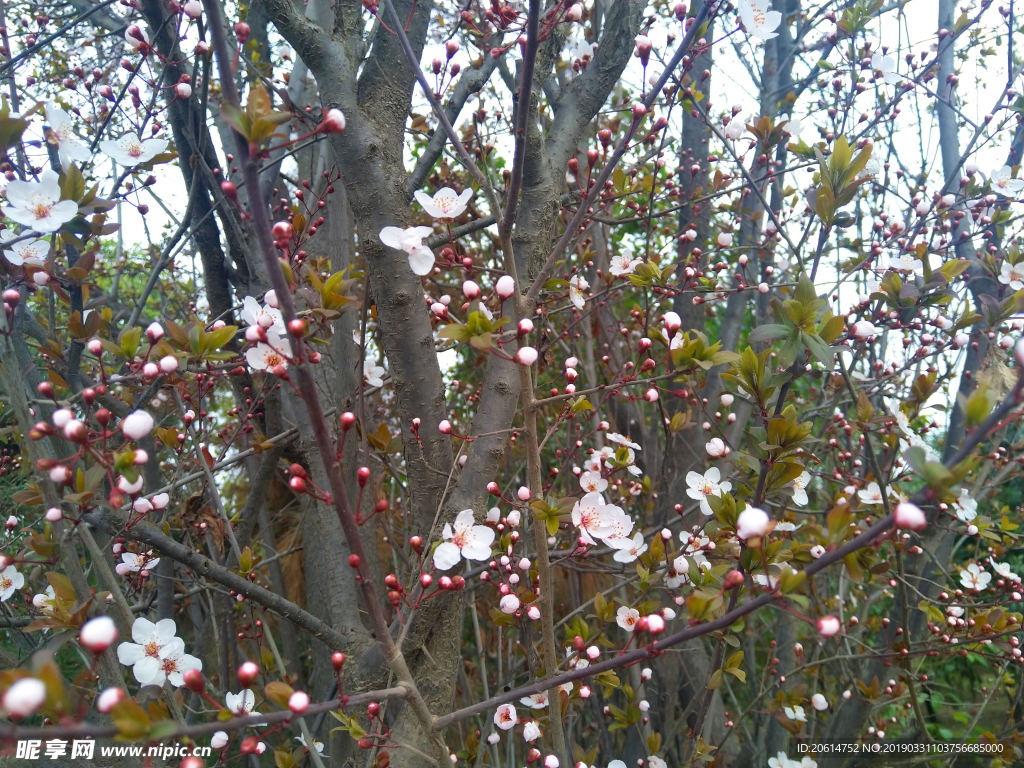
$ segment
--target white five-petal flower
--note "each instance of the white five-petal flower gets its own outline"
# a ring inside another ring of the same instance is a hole
[[[45,107],[45,114],[48,125],[57,144],[59,158],[63,168],[67,169],[73,161],[85,162],[91,159],[91,154],[88,148],[77,137],[74,132],[74,125],[71,116],[66,112],[55,102],[48,102]]]
[[[723,493],[731,491],[731,482],[721,482],[721,470],[717,467],[710,467],[703,476],[694,471],[690,471],[685,478],[688,486],[687,494],[691,499],[699,500],[702,513],[707,516],[713,515],[713,511],[706,498],[710,495],[721,497]]]
[[[144,569],[151,570],[160,562],[160,558],[154,558],[151,551],[140,555],[135,553],[129,552],[122,553],[122,558],[123,562],[131,572],[138,572]]]
[[[621,252],[612,256],[610,260],[609,271],[614,276],[619,277],[633,273],[637,264],[643,260],[634,257],[632,251],[627,248],[623,248]]]
[[[641,532],[636,532],[632,539],[628,538],[616,539],[613,544],[609,539],[609,544],[617,549],[612,559],[618,562],[628,563],[634,561],[648,549]]]
[[[118,645],[117,653],[119,662],[126,666],[132,666],[135,679],[144,685],[153,684],[162,684],[164,679],[163,660],[184,653],[184,642],[176,636],[176,625],[172,619],[163,619],[154,624],[144,617],[138,617],[132,626],[132,638],[134,642],[125,642]],[[151,682],[159,678],[159,683]]]
[[[963,586],[968,589],[984,590],[992,579],[992,575],[986,571],[982,570],[980,566],[975,563],[972,563],[960,572],[960,579]]]
[[[225,698],[226,708],[234,714],[241,717],[259,713],[254,711],[255,703],[255,696],[251,689],[244,689],[236,695],[230,692],[225,694]]]
[[[569,296],[574,306],[578,309],[582,309],[586,301],[586,296],[585,292],[589,289],[589,284],[586,279],[578,275],[574,275],[569,281]]]
[[[366,360],[364,363],[364,378],[367,384],[371,387],[375,387],[379,388],[383,386],[383,377],[386,373],[385,369],[377,365],[371,360]]]
[[[154,138],[144,140],[134,134],[126,134],[117,139],[100,141],[99,146],[100,150],[118,164],[126,168],[133,168],[149,161],[165,150],[168,144],[167,140]]]
[[[993,190],[1007,197],[1015,197],[1024,187],[1024,180],[1013,178],[1011,168],[1005,165],[1001,168],[991,173],[990,180]]]
[[[780,12],[770,10],[771,4],[766,0],[740,0],[737,10],[739,16],[748,34],[763,41],[775,38],[779,34],[773,31],[781,24],[782,16]]]
[[[0,602],[6,602],[15,592],[23,587],[25,582],[24,576],[12,564],[0,571]]]
[[[510,730],[516,725],[517,719],[516,708],[511,704],[503,704],[497,708],[493,720],[496,726],[503,730]]]
[[[413,227],[402,229],[390,226],[382,229],[379,235],[380,240],[385,246],[406,252],[410,267],[415,274],[421,276],[429,274],[435,263],[435,257],[430,248],[423,244],[423,240],[434,232],[432,228],[423,226]]]
[[[871,62],[871,67],[875,72],[877,76],[882,78],[888,84],[895,84],[900,82],[901,78],[895,71],[895,61],[892,56],[883,55],[881,51],[877,51],[872,55]]]
[[[471,560],[488,560],[491,556],[491,545],[495,537],[494,531],[486,526],[475,525],[473,509],[461,510],[456,518],[453,526],[446,523],[442,533],[444,541],[435,549],[433,556],[434,566],[440,570],[446,571],[452,568],[464,557]]]
[[[880,487],[877,482],[871,482],[866,488],[858,491],[858,497],[862,503],[870,505],[878,505],[883,503],[883,499]]]
[[[72,200],[62,200],[58,174],[52,170],[47,170],[41,174],[39,182],[14,180],[7,185],[6,197],[10,206],[3,211],[8,217],[20,224],[42,233],[54,232],[78,214],[78,204]]]
[[[976,518],[978,503],[975,499],[971,498],[969,491],[965,488],[961,488],[960,497],[954,502],[955,512],[958,519],[966,523],[970,523]]]
[[[18,266],[28,263],[37,266],[44,266],[50,250],[50,242],[43,239],[28,238],[14,243],[11,247],[4,250],[4,255],[11,264]],[[20,236],[10,230],[1,230],[0,235],[0,244],[19,239]]]
[[[415,197],[427,214],[438,219],[455,219],[466,210],[468,202],[474,191],[470,188],[465,189],[461,194],[456,193],[452,188],[444,187],[436,192],[432,197],[421,190],[415,191]]]
[[[640,618],[639,610],[625,606],[620,606],[617,611],[616,618],[616,623],[623,629],[630,632],[633,632],[636,624]]]
[[[282,337],[285,333],[283,316],[279,310],[269,305],[262,306],[254,297],[247,296],[244,300],[240,315],[242,320],[249,326],[259,326],[269,333],[272,331]]]
[[[608,481],[601,475],[600,471],[587,471],[580,474],[580,486],[587,494],[594,493],[602,493],[608,488]]]
[[[1000,273],[998,277],[999,282],[1010,286],[1012,290],[1017,291],[1024,288],[1024,261],[1013,264],[1006,260],[1002,262]]]
[[[811,476],[809,472],[805,470],[801,475],[794,480],[792,484],[793,488],[793,503],[799,506],[805,506],[808,502],[808,498],[806,490],[811,480]]]
[[[281,338],[275,333],[267,332],[267,343],[259,342],[253,347],[246,351],[246,359],[252,369],[259,370],[267,370],[279,365],[288,367],[288,358],[292,353],[291,342],[287,339]]]
[[[595,539],[602,539],[612,534],[611,506],[607,505],[602,495],[596,492],[592,492],[584,495],[580,500],[576,502],[571,513],[572,523],[581,530],[581,538],[589,544],[596,544]]]

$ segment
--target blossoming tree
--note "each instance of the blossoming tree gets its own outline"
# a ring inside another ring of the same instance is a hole
[[[1020,251],[1021,65],[1015,11],[985,0],[962,9],[945,0],[925,10],[873,0],[561,1],[265,0],[247,5],[210,0],[0,3],[0,170],[6,175],[0,249],[0,494],[7,523],[0,544],[0,750],[92,738],[211,747],[180,765],[337,766],[816,766],[836,740],[947,756],[957,747],[1009,766],[1022,757],[1021,551],[1024,258]]]

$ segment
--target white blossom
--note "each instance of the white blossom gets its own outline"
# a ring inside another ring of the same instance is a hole
[[[12,564],[0,571],[0,602],[6,602],[15,592],[23,587],[25,582],[24,576]]]
[[[99,146],[100,150],[118,164],[126,168],[132,168],[148,162],[166,149],[168,144],[167,140],[154,138],[144,140],[134,134],[126,134],[117,139],[100,141]]]
[[[78,139],[74,132],[74,125],[71,116],[56,103],[51,101],[46,104],[45,109],[46,120],[53,137],[56,141],[60,161],[63,168],[67,169],[71,166],[71,161],[86,162],[90,160],[92,155],[87,146]]]
[[[415,274],[421,276],[427,275],[433,269],[435,261],[434,255],[430,248],[423,244],[424,239],[433,233],[432,227],[420,226],[403,229],[397,227],[389,226],[382,229],[379,235],[380,241],[385,245],[391,248],[404,251],[407,255],[410,267]]]
[[[1012,172],[1009,166],[1005,165],[1003,167],[991,173],[990,180],[993,190],[1007,197],[1015,197],[1024,187],[1024,180],[1013,178]]]
[[[986,589],[993,576],[986,571],[982,570],[980,566],[973,562],[960,572],[960,579],[963,586],[968,589],[975,589],[980,591]]]
[[[446,571],[452,568],[464,557],[471,560],[488,560],[491,556],[491,545],[495,537],[495,532],[487,526],[475,525],[473,509],[461,510],[455,520],[454,527],[446,523],[442,532],[443,541],[435,550],[433,556],[434,566],[440,570]]]
[[[638,610],[624,606],[620,606],[617,611],[616,618],[616,623],[623,629],[633,633],[636,623],[640,620],[640,614]]]
[[[455,219],[466,210],[468,202],[474,191],[470,188],[465,189],[461,194],[456,193],[452,188],[444,187],[436,192],[432,197],[421,190],[417,190],[414,195],[426,213],[436,219]]]
[[[731,490],[731,482],[721,482],[721,473],[718,467],[710,467],[703,476],[693,470],[687,473],[686,480],[688,487],[687,494],[691,499],[699,500],[702,513],[707,516],[713,515],[713,511],[707,500],[708,496],[713,495],[719,497]]]
[[[11,220],[42,233],[54,232],[78,214],[78,204],[72,200],[62,200],[58,174],[52,170],[46,170],[41,174],[39,182],[14,180],[8,183],[6,193],[7,200],[10,205],[3,211]]]
[[[290,340],[280,337],[275,333],[267,332],[267,343],[260,342],[246,351],[246,360],[253,370],[267,370],[279,366],[288,367],[288,359],[292,354],[292,348]]]
[[[770,10],[771,6],[768,0],[740,0],[737,12],[748,34],[763,41],[775,38],[779,34],[773,31],[780,25],[782,19],[781,12]]]

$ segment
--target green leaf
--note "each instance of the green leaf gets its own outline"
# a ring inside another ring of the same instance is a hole
[[[765,324],[755,328],[749,333],[748,340],[750,343],[754,343],[783,338],[789,335],[790,330],[787,326],[780,324]]]

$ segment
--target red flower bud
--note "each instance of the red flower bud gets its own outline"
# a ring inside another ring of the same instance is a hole
[[[333,653],[331,658],[332,662],[332,666],[336,672],[340,672],[345,662],[346,658],[344,653],[338,652]]]
[[[359,555],[351,554],[348,559],[349,566],[355,569],[359,568],[361,561]]]
[[[724,589],[731,590],[738,586],[742,586],[744,582],[744,576],[739,570],[731,570],[726,576],[723,583]]]
[[[370,476],[370,471],[368,467],[363,466],[358,468],[357,473],[357,481],[360,487],[365,487],[367,483]]]
[[[273,225],[272,231],[275,241],[286,243],[292,239],[294,232],[292,225],[288,222],[280,221]]]
[[[356,419],[355,415],[351,412],[346,411],[341,416],[341,424],[343,431],[347,432],[354,426]]]
[[[259,674],[259,668],[254,662],[246,661],[239,668],[237,672],[237,677],[240,685],[244,688],[249,688],[255,681]]]
[[[185,685],[188,689],[198,693],[204,689],[205,683],[201,671],[197,669],[190,669],[185,672],[183,676]]]

